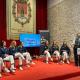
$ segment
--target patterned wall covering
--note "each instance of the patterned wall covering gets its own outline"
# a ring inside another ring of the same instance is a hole
[[[59,40],[61,42],[64,40],[69,41],[67,42],[72,43],[73,40],[75,35],[76,35],[76,33],[80,32],[79,28],[80,30],[80,6],[79,8],[80,4],[80,0],[65,0],[63,1],[59,4],[53,7],[49,8],[48,9],[48,26],[50,30],[51,34],[51,40]]]
[[[50,33],[51,41],[56,40],[60,43],[58,44],[62,44],[62,43],[64,40],[68,42],[68,43],[71,48],[71,45],[75,36],[76,36],[76,34],[80,32],[80,0],[63,0],[62,2],[56,5],[49,8],[48,9],[48,28],[49,28],[51,35]]]

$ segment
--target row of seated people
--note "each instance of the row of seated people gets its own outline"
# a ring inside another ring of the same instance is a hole
[[[56,42],[53,42],[52,46],[49,46],[49,42],[47,40],[44,45],[44,47],[43,52],[46,58],[46,63],[48,63],[50,59],[52,62],[54,58],[53,59],[54,54],[59,64],[59,62],[63,62],[61,63],[67,62],[69,65],[70,61],[70,49],[65,41],[63,43],[60,49],[59,48],[59,47]],[[42,44],[42,46],[43,46],[43,45]]]
[[[14,73],[16,69],[15,66],[15,60],[13,59],[18,58],[19,60],[19,69],[22,70],[23,70],[22,65],[24,63],[22,63],[24,59],[26,62],[27,67],[30,67],[31,64],[35,64],[32,60],[32,59],[29,52],[27,51],[25,47],[23,47],[23,43],[21,42],[19,46],[16,45],[16,41],[12,41],[9,48],[6,47],[6,42],[1,40],[0,43],[0,77],[2,77],[2,73],[1,75],[2,71],[3,70],[9,73],[9,72],[13,72]],[[8,69],[5,63],[5,61],[9,61],[10,63],[10,69]]]

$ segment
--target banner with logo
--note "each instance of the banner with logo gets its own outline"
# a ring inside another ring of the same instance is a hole
[[[19,40],[19,35],[22,33],[35,33],[36,31],[36,0],[6,0],[6,15],[7,19],[6,17],[7,27],[7,39],[10,39]]]

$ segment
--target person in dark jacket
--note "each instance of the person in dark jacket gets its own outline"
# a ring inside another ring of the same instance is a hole
[[[4,72],[10,72],[4,63],[5,60],[4,59],[10,60],[8,59],[10,58],[5,55],[6,54],[6,50],[5,52],[3,48],[4,42],[2,41],[0,41],[0,77],[2,77],[1,72],[2,74],[2,69],[6,71]],[[14,66],[14,64],[11,64],[11,69],[10,67],[11,72],[14,72],[13,68]],[[10,59],[12,58],[11,56]]]
[[[70,53],[70,49],[65,41],[64,43],[63,41],[63,45],[61,46],[60,53],[61,54],[63,63],[64,63],[65,59],[68,64],[70,63],[69,60]]]
[[[26,47],[23,46],[23,42],[20,42],[20,45],[18,47],[18,52],[19,52],[24,56],[26,61],[27,67],[30,67],[30,64],[35,64],[32,60],[30,53],[27,51]]]
[[[80,67],[80,45],[75,45],[74,48],[74,53],[75,65],[76,66]]]
[[[43,37],[45,36],[42,36],[41,39],[40,51],[40,55],[43,55],[44,53],[45,44],[47,40]]]
[[[80,45],[80,34],[79,32],[76,36],[76,38],[75,38],[73,43],[76,45]]]
[[[3,60],[4,61],[9,61],[11,64],[10,71],[6,68],[4,69],[8,72],[11,72],[9,71],[14,72],[15,72],[14,61],[14,60],[13,56],[8,54],[9,52],[8,48],[6,46],[6,42],[4,41],[2,41],[2,47],[0,47],[0,53]]]
[[[74,52],[74,58],[75,66],[78,66],[78,60],[77,49],[78,45],[75,44],[73,48]]]
[[[57,42],[53,42],[52,47],[51,45],[51,50],[52,56],[56,55],[56,60],[57,58],[58,62],[60,61],[60,57],[59,46],[58,47]]]
[[[49,47],[49,43],[50,42],[46,41],[44,49],[44,53],[46,56],[46,62],[48,65],[49,60],[49,58],[52,62],[53,60],[50,54],[49,50],[50,48]]]
[[[9,55],[13,55],[15,57],[13,58],[18,58],[19,60],[19,69],[22,70],[23,70],[22,65],[22,60],[25,60],[24,56],[19,52],[18,51],[18,47],[16,45],[16,41],[12,41],[9,48]]]
[[[74,56],[75,66],[76,66],[80,67],[80,53],[79,55],[80,49],[80,33],[78,33],[74,40],[73,45],[75,46],[73,48],[74,52]]]

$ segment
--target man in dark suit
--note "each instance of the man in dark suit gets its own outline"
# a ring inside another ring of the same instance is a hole
[[[80,66],[80,57],[79,53],[78,55],[79,51],[78,49],[80,48],[80,33],[78,33],[75,39],[74,44],[74,49],[73,47],[74,51],[74,56],[75,64],[76,66]]]

